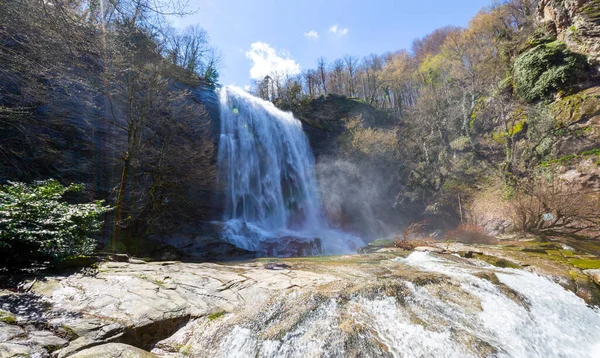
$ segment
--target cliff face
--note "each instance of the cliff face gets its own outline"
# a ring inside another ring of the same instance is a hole
[[[105,199],[111,205],[115,204],[125,158],[131,148],[128,144],[129,121],[126,108],[127,99],[117,94],[108,98],[103,91],[102,72],[99,68],[92,68],[69,76],[37,77],[23,78],[23,72],[3,71],[0,77],[0,185],[10,181],[26,182],[54,178],[64,183],[84,183],[86,200]],[[126,197],[127,205],[144,222],[131,229],[139,231],[159,228],[172,231],[182,224],[187,224],[191,217],[198,221],[212,220],[221,214],[217,181],[218,100],[212,87],[206,85],[194,86],[171,81],[163,96],[172,97],[162,110],[148,116],[148,120],[141,129],[139,150],[131,165],[126,191],[131,194]],[[37,82],[37,87],[32,91],[31,82]]]
[[[566,0],[562,1],[554,0],[541,0],[539,4],[537,17],[540,22],[546,22],[552,24],[556,30],[559,40],[565,42],[572,51],[587,55],[596,65],[600,64],[600,0]]]

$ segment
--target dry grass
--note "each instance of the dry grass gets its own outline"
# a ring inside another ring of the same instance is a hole
[[[415,249],[417,247],[427,246],[431,246],[434,241],[433,239],[429,238],[430,239],[414,240],[396,240],[395,243],[395,247],[400,248],[404,250],[411,251]]]
[[[425,233],[428,224],[426,220],[412,223],[405,228],[402,236],[398,235],[393,240],[396,247],[406,250],[412,250],[417,247],[422,246],[430,246],[433,241],[436,241]]]
[[[485,229],[479,226],[470,224],[460,225],[455,229],[446,233],[444,239],[448,241],[454,241],[463,243],[468,244],[493,244],[497,242],[497,239],[489,234]]]

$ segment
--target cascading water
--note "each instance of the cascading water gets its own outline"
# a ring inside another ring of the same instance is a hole
[[[226,194],[227,203],[224,219],[226,223],[225,238],[236,246],[253,251],[260,251],[264,244],[276,242],[282,237],[308,241],[318,238],[324,252],[353,252],[362,242],[356,237],[328,229],[317,190],[313,156],[300,122],[290,114],[277,109],[272,103],[259,99],[236,87],[224,87],[220,90],[221,128],[218,162],[223,180],[227,183]]]
[[[376,270],[362,266],[355,268],[351,282],[327,286],[323,289],[305,292],[299,287],[286,293],[251,312],[246,312],[214,324],[209,322],[197,329],[195,357],[396,357],[401,358],[424,357],[489,357],[540,358],[557,357],[596,358],[600,356],[600,309],[586,305],[582,299],[549,279],[524,270],[497,268],[480,261],[438,257],[424,252],[414,252],[407,257],[390,260]],[[375,281],[369,281],[369,273],[379,272]]]

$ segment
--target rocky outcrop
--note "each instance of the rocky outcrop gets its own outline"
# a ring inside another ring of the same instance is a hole
[[[554,278],[580,294],[588,276],[577,273],[569,263],[590,265],[595,260],[580,261],[587,256],[565,250],[554,244],[516,242],[506,247],[441,243],[419,249],[413,253],[394,248],[366,255],[251,261],[235,263],[111,262],[101,264],[94,275],[73,274],[41,277],[22,286],[27,289],[20,292],[0,290],[0,357],[24,356],[55,357],[165,357],[344,356],[388,356],[390,351],[440,356],[449,345],[452,352],[465,349],[465,356],[488,356],[502,348],[496,345],[506,340],[488,337],[496,326],[482,326],[481,315],[497,314],[497,306],[488,302],[503,303],[503,321],[511,316],[530,315],[553,308],[549,294],[561,294],[562,298],[559,315],[573,305],[578,313],[577,327],[591,316],[598,318],[583,302],[550,281],[537,275],[504,267],[523,268]],[[550,323],[555,330],[564,326],[564,321],[543,321],[537,316],[527,321],[523,331],[544,332]],[[543,351],[546,340],[532,342],[532,349]],[[568,338],[583,344],[589,343],[583,336]],[[585,271],[591,278],[596,272]],[[520,324],[521,318],[510,323]]]
[[[43,356],[54,351],[56,356],[95,357],[98,352],[106,354],[118,351],[140,353],[140,349],[150,350],[160,341],[172,336],[192,319],[208,318],[213,314],[233,311],[248,304],[257,305],[268,300],[273,294],[292,287],[307,288],[333,281],[334,277],[323,274],[299,271],[265,269],[260,263],[242,265],[198,264],[185,264],[177,262],[143,263],[113,262],[102,264],[96,276],[77,275],[65,277],[47,277],[42,281],[35,281],[30,292],[17,294],[0,290],[0,308],[10,323],[0,323],[0,357],[8,357],[12,354],[32,354],[37,351]],[[109,343],[121,343],[137,347],[133,348]]]
[[[173,232],[183,223],[215,219],[221,212],[220,190],[216,181],[219,108],[215,85],[171,64],[159,55],[152,40],[139,33],[112,33],[108,37],[142,41],[144,45],[111,48],[110,53],[98,51],[102,36],[94,25],[81,23],[76,29],[57,29],[50,24],[67,15],[62,13],[25,11],[36,6],[27,2],[2,5],[0,39],[0,185],[10,181],[28,182],[53,178],[64,184],[77,183],[86,184],[81,196],[67,199],[85,201],[105,199],[109,205],[115,205],[117,193],[121,192],[123,213],[117,215],[128,219],[121,225],[123,237],[140,237],[149,232]],[[108,58],[117,58],[129,50],[127,63],[103,63]],[[110,237],[111,218],[109,213],[104,238]]]
[[[571,50],[586,55],[598,65],[600,62],[600,1],[596,0],[567,0],[563,1],[551,0],[543,0],[539,2],[537,16],[539,21],[552,24],[558,35],[558,39],[566,43]]]
[[[349,98],[345,96],[333,94],[329,94],[326,96],[321,96],[314,99],[307,100],[291,106],[281,105],[282,109],[292,111],[295,117],[301,121],[304,129],[316,158],[325,154],[334,154],[338,148],[337,138],[346,130],[345,126],[349,120],[354,118],[361,119],[365,126],[381,126],[390,125],[391,119],[386,115],[372,106],[353,98]]]

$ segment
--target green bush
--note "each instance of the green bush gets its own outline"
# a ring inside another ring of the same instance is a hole
[[[516,59],[514,66],[514,74],[515,86],[518,94],[526,101],[531,102],[546,98],[560,90],[568,90],[570,87],[586,69],[586,61],[584,57],[569,51],[563,43],[556,41],[549,43],[541,44],[526,51]]]
[[[68,204],[63,197],[66,192],[78,192],[82,190],[82,185],[71,185],[66,187],[54,180],[38,181],[31,185],[17,182],[11,182],[7,185],[0,186],[0,255],[3,259],[0,264],[10,265],[27,263],[38,260],[62,259],[74,255],[84,255],[92,253],[96,244],[92,235],[100,230],[102,223],[100,216],[111,209],[100,201],[82,204]]]

